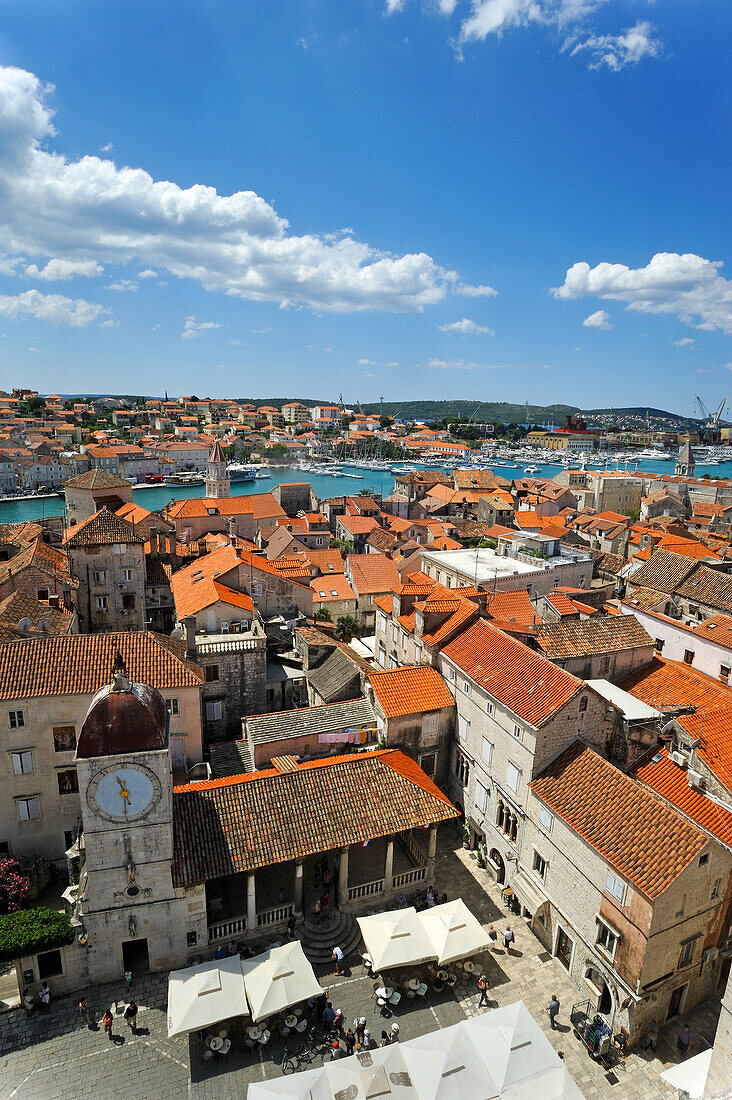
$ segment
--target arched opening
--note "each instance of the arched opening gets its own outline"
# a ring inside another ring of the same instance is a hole
[[[602,993],[598,1007],[601,1014],[605,1015],[609,1015],[612,1009],[612,995],[607,984],[603,980],[602,989]]]
[[[613,1006],[613,999],[611,991],[606,982],[602,973],[594,967],[590,966],[586,970],[585,975],[586,979],[597,992],[598,1000],[597,1009],[602,1015],[607,1016],[611,1014]]]
[[[505,866],[503,858],[498,850],[494,848],[490,851],[489,856],[490,860],[494,863],[497,869],[497,882],[502,885],[505,881]]]

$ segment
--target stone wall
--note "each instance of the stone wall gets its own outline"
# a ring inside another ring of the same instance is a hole
[[[196,660],[204,668],[206,677],[216,677],[207,679],[202,686],[202,702],[205,742],[237,739],[241,737],[241,722],[244,715],[266,713],[266,640],[261,630],[256,636],[239,634],[216,635],[196,638]],[[221,718],[214,718],[207,704],[221,703]]]

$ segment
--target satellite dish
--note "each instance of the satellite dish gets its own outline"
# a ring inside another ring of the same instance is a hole
[[[32,620],[28,617],[24,617],[19,620],[18,625],[18,630],[23,633],[28,633],[32,629],[33,625]]]
[[[38,624],[38,630],[43,634],[48,634],[50,630],[50,626],[47,620],[41,619]]]

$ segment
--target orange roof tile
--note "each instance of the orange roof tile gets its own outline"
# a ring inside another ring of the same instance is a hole
[[[518,591],[500,592],[489,594],[486,606],[486,611],[490,619],[498,621],[502,623],[528,627],[541,623],[541,618],[537,613],[526,590],[516,590]]]
[[[653,749],[635,764],[631,774],[675,806],[684,814],[732,849],[732,812],[718,805],[701,792],[689,786],[687,770],[672,762],[667,748]]]
[[[641,670],[632,674],[619,684],[623,689],[649,705],[666,713],[672,713],[689,706],[694,706],[712,709],[732,705],[732,689],[694,669],[687,664],[655,657],[651,663]]]
[[[702,637],[706,637],[723,646],[732,647],[732,617],[722,614],[716,614],[695,626],[691,628],[692,632]]]
[[[310,583],[314,596],[314,602],[325,602],[347,600],[356,600],[356,595],[343,573],[313,578]]]
[[[660,896],[708,843],[708,838],[700,829],[663,801],[577,740],[530,784],[534,793],[557,813],[623,875],[648,897],[654,899]]]
[[[454,700],[441,674],[434,668],[423,665],[398,668],[384,671],[372,671],[369,676],[374,692],[384,714],[388,718],[428,712],[454,706]]]
[[[363,555],[348,555],[347,563],[354,588],[359,595],[378,593],[385,593],[399,585],[399,573],[395,561],[381,553],[371,553]]]
[[[713,704],[702,706],[694,713],[677,718],[678,723],[695,739],[700,739],[696,749],[697,754],[707,765],[728,789],[732,790],[732,696],[728,704],[712,709]]]
[[[487,692],[534,726],[540,726],[583,689],[583,682],[487,622],[480,621],[469,628],[443,650],[443,654]]]

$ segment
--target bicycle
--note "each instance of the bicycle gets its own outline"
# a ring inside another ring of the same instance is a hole
[[[300,1046],[296,1051],[292,1052],[285,1045],[281,1066],[283,1074],[289,1074],[300,1070],[304,1067],[308,1067],[315,1057],[322,1052],[320,1047],[315,1044],[315,1028],[310,1028],[305,1046]]]

